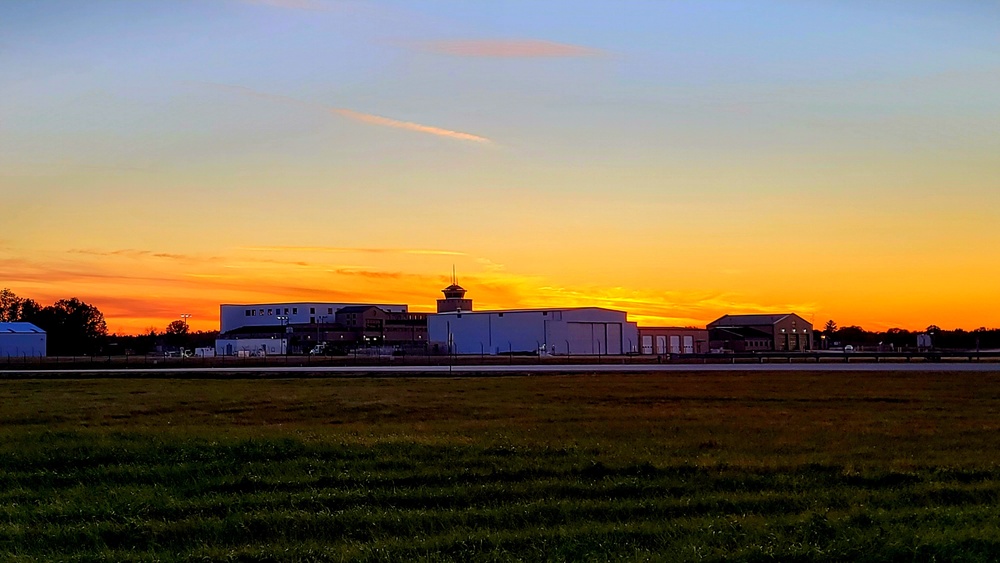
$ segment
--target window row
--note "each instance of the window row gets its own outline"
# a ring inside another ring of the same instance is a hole
[[[282,315],[280,314],[289,315],[289,308],[284,308],[284,314],[281,308],[270,308],[266,309],[260,308],[262,309],[245,309],[245,316],[249,317],[256,316],[265,316]],[[291,308],[291,314],[298,314],[298,308]]]

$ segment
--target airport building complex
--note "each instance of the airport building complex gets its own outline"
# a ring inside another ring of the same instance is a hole
[[[216,355],[255,355],[344,352],[361,348],[415,353],[477,355],[532,354],[553,356],[572,355],[619,355],[624,354],[669,355],[701,354],[717,351],[806,351],[812,349],[812,324],[797,315],[727,315],[709,324],[706,329],[691,327],[640,327],[627,319],[627,312],[597,307],[582,307],[492,310],[476,311],[464,288],[453,277],[451,285],[442,290],[444,297],[437,300],[437,313],[412,313],[405,304],[307,302],[252,304],[225,304],[220,307],[220,335],[216,343]]]

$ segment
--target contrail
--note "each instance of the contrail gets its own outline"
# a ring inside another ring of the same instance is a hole
[[[414,131],[462,140],[471,141],[482,143],[491,143],[490,139],[472,134],[435,127],[412,122],[401,121],[376,115],[358,112],[352,110],[341,108],[334,108],[330,110],[337,114],[359,121],[372,124]]]
[[[493,143],[490,139],[479,135],[411,122],[398,120],[382,116],[360,112],[345,108],[338,108],[300,100],[286,96],[255,91],[246,87],[207,82],[196,82],[196,84],[219,90],[239,93],[276,102],[322,110],[357,121],[374,125],[401,129],[466,141],[488,144]]]

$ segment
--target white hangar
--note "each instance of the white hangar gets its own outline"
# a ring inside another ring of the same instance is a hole
[[[456,354],[499,354],[523,352],[560,355],[617,355],[636,351],[639,344],[637,324],[628,321],[626,312],[594,307],[482,311],[450,311],[428,316],[428,339],[431,344],[439,346],[441,350]]]
[[[31,323],[23,322],[1,322],[0,327],[0,357],[41,357],[46,356],[47,335],[44,330]]]

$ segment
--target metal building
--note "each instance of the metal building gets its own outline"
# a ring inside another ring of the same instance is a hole
[[[639,345],[638,333],[636,323],[627,321],[627,312],[593,307],[483,311],[455,311],[428,316],[428,340],[442,352],[458,354],[482,354],[531,353],[561,355],[617,355],[636,351]]]
[[[46,332],[32,323],[22,322],[1,322],[0,327],[0,357],[6,358],[11,357],[41,357],[46,356],[47,338]]]

